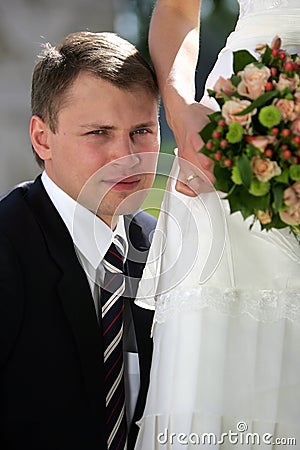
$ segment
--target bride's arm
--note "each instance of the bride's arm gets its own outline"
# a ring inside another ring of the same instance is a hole
[[[166,112],[167,121],[174,134],[179,152],[179,156],[202,170],[212,181],[212,162],[202,154],[197,153],[203,144],[198,132],[207,122],[207,114],[212,111],[195,101],[195,69],[197,64],[199,47],[200,8],[202,0],[158,0],[151,19],[149,34],[149,47],[151,56],[156,72]],[[184,167],[182,163],[179,179],[183,182],[177,182],[177,189],[188,195],[196,195],[185,183],[187,177],[197,171],[192,166]],[[192,187],[198,191],[199,179],[194,179]]]

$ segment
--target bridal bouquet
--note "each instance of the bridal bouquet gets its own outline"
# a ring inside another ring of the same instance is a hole
[[[240,211],[245,219],[251,215],[260,222],[262,229],[289,227],[294,234],[300,233],[300,65],[300,56],[289,54],[281,48],[281,39],[275,36],[271,46],[263,45],[256,49],[260,55],[258,60],[248,52],[243,50],[234,53],[234,73],[230,79],[219,78],[213,90],[209,90],[209,95],[215,98],[221,109],[209,116],[210,122],[200,133],[205,145],[202,152],[214,160],[215,184],[216,189],[226,193],[231,212]]]

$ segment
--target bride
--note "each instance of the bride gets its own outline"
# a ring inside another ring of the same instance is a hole
[[[159,36],[159,20],[154,16],[154,26],[151,32],[153,60],[161,84],[168,78],[168,87],[162,90],[169,122],[173,129],[180,151],[172,169],[147,264],[139,289],[137,303],[144,307],[156,309],[153,327],[154,353],[147,401],[135,450],[211,448],[277,448],[284,445],[290,448],[298,448],[300,441],[300,247],[288,230],[260,231],[259,225],[249,229],[250,222],[237,213],[230,215],[227,203],[214,192],[200,194],[196,198],[176,180],[182,171],[193,174],[192,164],[203,164],[209,173],[208,163],[195,153],[198,138],[191,138],[197,125],[194,118],[189,127],[190,133],[183,134],[175,119],[177,106],[185,111],[186,126],[192,116],[201,117],[202,123],[198,119],[198,130],[204,123],[205,108],[191,100],[186,86],[181,89],[180,76],[175,66],[187,55],[183,52],[167,76],[161,69],[158,55],[155,51],[155,39],[162,40]],[[235,31],[230,34],[207,81],[206,88],[212,88],[219,76],[230,77],[233,51],[243,48],[253,51],[258,43],[270,43],[277,33],[282,39],[282,47],[291,52],[300,52],[300,0],[239,0],[240,12]],[[172,2],[158,2],[155,14],[166,14],[167,8],[159,8]],[[216,110],[213,100],[204,95],[203,104]],[[189,155],[192,165],[180,164],[180,157],[187,159]],[[189,7],[193,4],[199,7],[199,1],[186,1]],[[191,34],[185,31],[188,40]]]

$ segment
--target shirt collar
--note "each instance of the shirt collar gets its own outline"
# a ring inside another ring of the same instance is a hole
[[[115,235],[121,236],[125,243],[125,259],[128,251],[128,242],[126,234],[123,215],[121,216],[115,230],[111,230],[102,220],[89,210],[78,203],[54,183],[44,170],[41,179],[47,193],[63,220],[71,236],[75,246],[79,250],[95,269],[98,267],[113,241]]]

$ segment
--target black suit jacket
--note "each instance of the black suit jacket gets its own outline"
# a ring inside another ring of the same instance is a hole
[[[49,198],[39,177],[35,182],[15,189],[0,202],[0,447],[7,450],[97,450],[106,448],[104,433],[103,356],[101,335],[87,278],[79,262],[68,230]],[[137,307],[132,300],[128,300],[133,319],[139,356],[141,385],[134,420],[138,419],[143,412],[148,386],[152,347],[150,336],[152,313]],[[143,257],[140,262],[128,261],[126,270],[133,278],[140,279],[149,247],[149,233],[154,229],[155,219],[142,212],[133,217],[125,217],[130,246],[129,256],[136,248]],[[130,431],[129,448],[133,448],[138,428],[134,425]],[[132,283],[132,296],[137,286]]]

